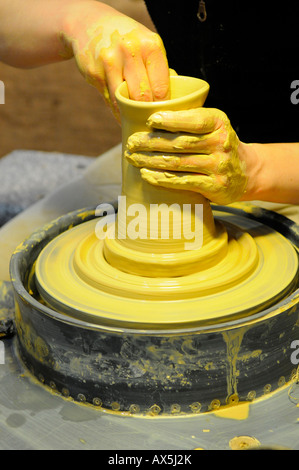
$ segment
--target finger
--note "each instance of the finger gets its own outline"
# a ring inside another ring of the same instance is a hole
[[[155,171],[144,168],[140,170],[142,178],[147,182],[155,186],[167,188],[167,189],[184,190],[196,192],[200,193],[209,199],[210,199],[215,191],[215,179],[211,176],[201,175],[197,175],[185,173],[181,174],[179,173],[169,172]]]
[[[115,95],[116,90],[123,81],[122,65],[120,57],[111,50],[107,50],[106,54],[102,58],[102,64],[104,71],[104,75],[106,79],[106,90],[104,94],[104,97],[112,109],[117,118],[120,119],[120,114]]]
[[[151,133],[147,132],[138,132],[131,135],[127,141],[127,148],[130,152],[147,151],[169,152],[174,153],[197,153],[210,154],[216,151],[219,146],[220,131],[219,130],[209,134],[195,135],[190,135],[175,133],[160,132],[156,131]]]
[[[129,95],[132,100],[141,101],[153,101],[153,96],[145,64],[141,55],[140,45],[137,40],[133,41],[129,35],[122,38],[121,46],[121,50],[123,65],[123,76],[127,83]]]
[[[147,152],[141,153],[135,153],[125,152],[125,157],[129,163],[138,168],[142,168],[162,170],[170,171],[199,173],[209,175],[215,173],[216,162],[214,156],[200,155],[199,154],[193,155],[179,155],[167,154],[159,155]]]
[[[157,39],[157,44],[153,43],[154,45],[147,53],[145,61],[146,68],[153,96],[153,101],[162,101],[170,99],[170,73],[164,47],[161,41]]]
[[[100,93],[104,94],[104,91],[107,90],[107,85],[105,79],[105,74],[103,65],[101,61],[96,62],[93,57],[85,53],[78,52],[75,56],[75,59],[79,70],[84,77],[87,82],[93,86],[97,88]]]
[[[107,48],[101,51],[101,55],[96,60],[92,55],[86,54],[79,54],[76,58],[79,69],[83,74],[87,82],[96,88],[102,95],[107,105],[111,107],[114,114],[117,119],[120,120],[118,108],[115,96],[115,88],[123,81],[122,77],[121,66],[115,55],[111,49]]]
[[[130,99],[137,101],[143,101],[148,102],[153,101],[153,96],[149,81],[144,64],[140,58],[126,61],[124,69],[124,77],[127,83]]]
[[[89,75],[91,76],[86,76],[86,81],[97,89],[101,94],[106,104],[106,105],[110,107],[116,119],[120,122],[120,114],[116,100],[112,98],[114,96],[111,91],[109,91],[108,85],[106,81],[94,75]]]
[[[177,111],[167,111],[155,113],[148,118],[147,125],[152,128],[167,130],[171,132],[185,132],[201,134],[205,134],[210,133],[216,130],[220,127],[220,117],[222,117],[222,113],[218,110],[206,108],[196,108],[196,109]]]

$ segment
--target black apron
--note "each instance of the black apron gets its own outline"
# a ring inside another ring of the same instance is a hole
[[[210,83],[211,90],[205,106],[219,108],[227,114],[234,128],[243,142],[299,142],[299,2],[291,1],[278,4],[268,0],[253,2],[242,0],[205,0],[207,16],[206,21],[200,22],[197,15],[200,0],[146,0],[148,11],[165,45],[170,67],[180,74],[202,78]]]

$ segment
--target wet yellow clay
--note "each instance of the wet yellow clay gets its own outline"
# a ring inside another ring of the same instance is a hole
[[[229,372],[227,382],[227,388],[228,386],[227,395],[227,400],[234,395],[237,395],[237,384],[238,376],[237,363],[238,355],[242,342],[243,337],[246,331],[246,327],[245,327],[234,330],[229,330],[223,333],[223,337],[225,342],[227,346],[227,353],[229,368]]]
[[[239,421],[246,420],[249,416],[250,407],[250,403],[246,402],[245,403],[241,403],[236,405],[229,405],[221,407],[216,411],[212,413],[216,416],[216,417],[230,419]]]
[[[297,255],[291,244],[279,234],[262,226],[258,235],[256,224],[248,220],[247,233],[239,234],[229,242],[229,256],[225,257],[216,265],[194,273],[176,277],[152,277],[130,274],[110,265],[103,256],[105,240],[99,241],[95,234],[96,219],[76,227],[62,234],[45,247],[38,259],[36,267],[36,276],[40,292],[44,298],[53,308],[68,312],[70,307],[74,309],[74,314],[78,309],[109,323],[133,324],[137,327],[144,324],[162,328],[166,326],[178,327],[184,324],[212,324],[224,319],[248,315],[274,303],[281,294],[285,295],[291,287],[298,268]],[[231,366],[228,394],[235,393],[236,358],[240,337],[226,339]],[[256,246],[259,256],[256,264],[251,265],[252,258],[248,255],[251,243]],[[250,241],[250,230],[255,237]],[[242,278],[240,272],[244,269]]]
[[[168,240],[162,240],[160,227],[157,240],[153,240],[148,235],[146,240],[127,237],[127,228],[134,216],[124,217],[125,208],[119,207],[116,223],[117,235],[115,242],[105,241],[105,257],[112,266],[116,267],[125,265],[131,274],[143,275],[145,271],[153,277],[168,276],[170,265],[163,274],[161,263],[156,267],[152,264],[147,268],[146,263],[142,262],[144,268],[140,269],[140,263],[136,262],[136,256],[141,257],[144,252],[148,261],[159,252],[171,255],[176,254],[177,260],[177,266],[171,275],[180,275],[188,273],[188,265],[194,271],[191,258],[187,264],[185,259],[186,251],[185,246],[190,240],[183,236],[175,238],[171,233]],[[208,243],[219,245],[220,252],[221,237],[217,238],[219,234],[219,226],[216,229],[210,205],[207,200],[198,194],[157,188],[143,181],[140,175],[140,171],[128,162],[123,155],[122,166],[122,196],[126,196],[126,208],[136,204],[142,205],[146,215],[150,214],[151,205],[157,204],[166,206],[161,213],[162,224],[167,220],[169,207],[176,203],[180,215],[183,211],[184,205],[189,205],[191,216],[191,226],[195,224],[197,219],[196,208],[201,204],[203,211],[203,221],[201,229],[203,244],[208,254]],[[171,100],[155,103],[135,102],[129,99],[129,92],[125,83],[118,89],[117,96],[122,116],[123,152],[129,137],[136,132],[147,130],[146,120],[156,111],[163,109],[184,109],[185,107],[202,106],[208,93],[209,87],[207,83],[196,79],[171,76]],[[194,250],[193,264],[196,257],[196,250]],[[146,226],[144,222],[140,222],[142,226]],[[146,230],[150,230],[149,225]]]
[[[250,449],[257,448],[261,445],[259,441],[255,437],[249,436],[236,436],[230,440],[229,445],[232,450],[246,450]]]
[[[217,204],[227,204],[241,199],[246,191],[247,179],[245,162],[239,157],[239,140],[226,115],[218,109],[197,108],[183,111],[168,111],[156,113],[149,117],[147,124],[151,132],[134,133],[128,140],[126,156],[129,162],[139,168],[143,179],[153,185],[172,189],[194,191],[203,195],[208,199]],[[163,135],[155,129],[164,130]]]

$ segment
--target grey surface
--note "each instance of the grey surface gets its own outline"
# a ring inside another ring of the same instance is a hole
[[[241,421],[219,417],[210,413],[188,417],[152,418],[126,417],[114,415],[83,405],[68,401],[46,389],[25,373],[18,359],[16,344],[16,339],[4,340],[5,348],[5,363],[0,366],[0,450],[20,449],[51,450],[157,450],[191,450],[199,448],[207,450],[230,450],[229,442],[234,437],[243,435],[254,437],[265,447],[274,447],[278,446],[299,450],[299,385],[292,390],[293,401],[289,398],[287,389],[251,405],[249,417]]]
[[[0,159],[0,226],[25,209],[55,189],[81,175],[90,163],[94,161],[94,158],[85,156],[28,150],[17,150]]]

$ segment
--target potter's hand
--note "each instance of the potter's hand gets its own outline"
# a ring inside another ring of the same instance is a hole
[[[102,94],[118,118],[118,111],[115,96],[116,89],[120,83],[126,80],[131,98],[140,101],[152,101],[168,99],[169,90],[169,71],[163,43],[159,36],[134,20],[100,2],[86,1],[74,6],[68,24],[67,31],[62,33],[62,38],[66,45],[66,50],[73,53],[77,64],[81,72],[88,82],[95,86]]]
[[[227,204],[241,199],[245,192],[247,183],[244,160],[242,158],[242,145],[233,129],[227,116],[222,111],[215,109],[199,108],[186,111],[166,111],[153,114],[148,121],[150,132],[141,132],[133,134],[128,140],[126,156],[129,162],[140,169],[143,179],[154,185],[172,189],[194,191],[200,193],[208,199],[217,204]],[[156,131],[161,128],[162,132]]]

